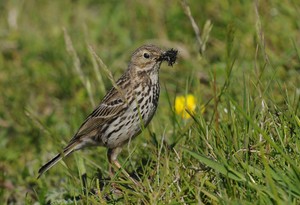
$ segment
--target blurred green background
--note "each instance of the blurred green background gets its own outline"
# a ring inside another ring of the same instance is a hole
[[[185,1],[167,0],[142,1],[138,0],[99,0],[38,1],[1,0],[0,6],[0,201],[8,204],[41,203],[63,199],[62,193],[74,196],[80,194],[80,180],[71,181],[78,177],[76,165],[69,171],[59,164],[37,182],[36,178],[38,168],[62,148],[110,87],[111,83],[88,49],[90,45],[107,66],[116,79],[125,71],[132,52],[138,47],[146,43],[156,44],[164,48],[174,48],[179,50],[179,59],[172,69],[163,64],[161,71],[161,95],[159,109],[151,124],[151,130],[156,137],[146,132],[133,142],[134,150],[126,168],[134,171],[143,157],[154,162],[162,138],[182,156],[184,152],[180,147],[185,147],[212,158],[221,163],[229,161],[231,154],[258,145],[257,152],[264,150],[279,170],[290,170],[292,163],[299,168],[299,129],[300,57],[299,53],[300,37],[300,2],[295,0],[242,1],[194,0],[187,1],[193,18],[200,31],[200,37],[206,49],[200,52],[196,34],[186,11]],[[163,203],[199,203],[220,204],[245,203],[263,204],[280,202],[299,204],[300,190],[286,191],[289,184],[280,183],[271,175],[264,176],[265,171],[252,179],[261,187],[248,190],[248,185],[220,177],[212,167],[206,164],[211,170],[203,169],[200,177],[194,172],[204,164],[188,156],[179,163],[175,163],[176,153],[165,148],[167,153],[164,163],[170,163],[168,169],[175,170],[176,164],[186,168],[182,170],[182,192],[172,190],[174,178],[155,173],[154,175],[165,178],[165,184],[159,184],[160,189],[154,194],[150,190],[143,203],[153,204],[158,198]],[[197,110],[197,119],[182,119],[173,112],[175,96],[192,93],[197,99],[197,106],[206,105],[204,114]],[[84,158],[90,181],[98,168],[107,175],[106,151],[103,147],[79,152],[75,157],[75,161]],[[251,164],[258,170],[268,170],[268,163],[260,159],[263,154],[258,154]],[[66,40],[69,36],[80,63],[80,71],[76,70],[74,54],[67,49]],[[239,160],[249,162],[251,157],[243,154],[237,161],[228,162],[247,176],[247,168],[236,166]],[[138,197],[127,194],[120,203],[137,203]],[[280,147],[258,140],[257,136],[265,136],[262,131]],[[289,178],[289,182],[300,180],[295,166],[290,173],[298,179]],[[123,163],[131,151],[124,150],[120,158]],[[156,170],[149,166],[147,173]],[[294,163],[287,160],[286,156],[290,156]],[[158,142],[157,148],[153,140]],[[186,172],[187,167],[193,168]],[[212,149],[207,148],[212,143]]]

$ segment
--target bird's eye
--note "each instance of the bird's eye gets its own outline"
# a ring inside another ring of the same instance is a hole
[[[148,53],[144,53],[143,55],[145,59],[146,57],[146,59],[150,58],[150,55]]]

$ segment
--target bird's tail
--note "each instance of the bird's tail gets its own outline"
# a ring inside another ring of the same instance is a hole
[[[36,178],[40,178],[42,174],[49,170],[51,168],[58,162],[63,158],[67,156],[72,153],[72,152],[76,150],[76,147],[77,143],[75,142],[76,143],[72,143],[67,146],[63,151],[63,152],[58,154],[53,158],[41,167],[38,172],[38,177]]]

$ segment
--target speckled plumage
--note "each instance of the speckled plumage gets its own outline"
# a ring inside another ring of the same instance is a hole
[[[172,59],[171,65],[175,62],[176,57],[169,58],[163,50],[153,45],[144,45],[136,50],[132,55],[128,68],[116,83],[116,87],[111,88],[98,106],[87,118],[83,123],[77,132],[64,149],[62,154],[58,154],[51,160],[40,168],[38,178],[45,172],[53,166],[61,159],[74,151],[90,146],[103,146],[108,148],[108,158],[110,163],[114,163],[120,169],[117,157],[121,150],[122,146],[141,132],[143,127],[148,125],[155,113],[158,103],[160,89],[159,84],[159,71],[161,63],[168,59]]]

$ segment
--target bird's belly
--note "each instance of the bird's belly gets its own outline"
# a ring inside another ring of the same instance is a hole
[[[156,106],[150,102],[148,103],[141,102],[139,107],[136,102],[132,104],[123,115],[117,117],[114,121],[109,124],[107,129],[103,134],[101,138],[105,146],[109,148],[113,148],[121,146],[139,134],[140,134],[143,129],[148,125],[152,118],[156,110]]]

